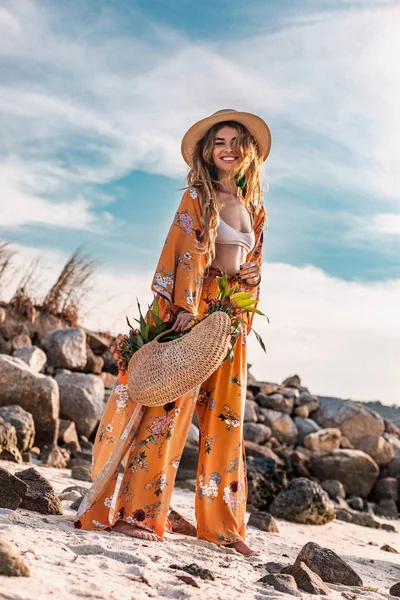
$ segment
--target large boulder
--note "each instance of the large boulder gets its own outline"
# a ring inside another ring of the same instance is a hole
[[[324,548],[313,542],[308,542],[300,551],[295,561],[295,564],[305,563],[313,572],[320,576],[323,581],[335,584],[353,586],[362,586],[363,582],[354,569],[332,550],[328,548]]]
[[[25,362],[18,358],[4,355],[0,355],[0,406],[19,405],[33,416],[36,432],[35,443],[40,446],[47,443],[52,443],[57,441],[59,409],[59,393],[57,384],[53,378],[34,372]]]
[[[247,503],[257,509],[264,511],[268,511],[271,503],[275,497],[287,484],[287,477],[285,473],[277,468],[277,464],[275,460],[269,457],[257,458],[251,456],[247,458],[247,472],[248,492]]]
[[[4,420],[13,425],[16,431],[17,443],[18,449],[22,452],[28,451],[33,447],[35,439],[35,427],[34,420],[31,414],[18,405],[12,405],[10,406],[6,406],[0,407],[0,415]]]
[[[257,421],[258,406],[256,402],[252,400],[246,400],[245,404],[244,417],[244,423],[256,423]]]
[[[313,433],[308,434],[304,439],[304,446],[308,449],[315,452],[319,453],[323,453],[330,452],[340,447],[341,431],[336,428],[326,428]]]
[[[319,425],[313,420],[308,418],[302,418],[298,416],[294,416],[294,422],[298,430],[298,436],[297,434],[296,444],[302,446],[304,442],[305,437],[311,433],[317,432],[321,429]]]
[[[59,387],[60,395],[60,414],[62,418],[74,421],[79,434],[89,437],[92,432],[95,428],[104,410],[104,385],[102,379],[98,376],[91,374],[77,373],[64,370],[56,374],[55,379]]]
[[[51,332],[42,342],[47,354],[49,364],[55,368],[70,369],[82,369],[85,367],[87,360],[86,335],[80,328],[67,328],[65,329],[57,329]]]
[[[270,428],[260,423],[244,423],[243,428],[244,439],[252,442],[258,444],[262,444],[266,442],[270,438],[272,433]]]
[[[43,350],[36,346],[32,346],[24,345],[13,352],[13,356],[19,358],[25,362],[33,371],[37,373],[41,372],[46,364],[47,360],[46,354]]]
[[[271,428],[273,436],[279,441],[284,444],[291,445],[295,445],[298,434],[298,431],[296,426],[291,418],[288,414],[274,410],[260,407],[260,412],[265,418],[265,424]]]
[[[1,417],[0,418],[0,459],[7,460],[18,463],[22,463],[22,458],[17,445],[17,439],[15,427]]]
[[[8,543],[3,540],[0,540],[0,575],[10,577],[30,577],[30,572],[29,568],[22,558]],[[7,595],[3,597],[11,597]]]
[[[318,483],[304,478],[296,478],[291,481],[288,486],[279,493],[270,507],[270,511],[273,516],[297,523],[314,524],[324,524],[334,519],[336,514],[334,506],[328,495]]]
[[[319,455],[313,455],[310,459],[309,464],[309,468],[312,475],[321,481],[328,479],[338,480],[344,485],[347,495],[352,495],[364,497],[368,496],[374,485],[379,473],[379,467],[370,456],[359,450],[337,449],[330,453]]]
[[[356,448],[363,451],[374,459],[378,466],[383,467],[389,464],[395,458],[395,452],[391,443],[382,436],[363,436],[356,441]]]
[[[319,397],[319,407],[316,411],[312,413],[312,417],[321,427],[326,428],[334,427],[340,429],[343,435],[348,438],[353,445],[356,446],[357,440],[365,436],[380,436],[384,433],[385,427],[384,422],[382,417],[372,410],[361,404],[351,401],[327,397]]]
[[[287,397],[281,393],[275,393],[268,395],[262,392],[256,395],[256,401],[260,406],[289,414],[291,414],[294,406],[294,397]]]

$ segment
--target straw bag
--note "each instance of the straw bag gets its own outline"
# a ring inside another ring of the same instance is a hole
[[[160,406],[176,399],[202,383],[217,369],[228,352],[231,334],[231,321],[227,314],[221,311],[216,311],[199,323],[189,332],[181,337],[171,341],[163,343],[159,342],[160,338],[171,331],[159,334],[154,340],[146,344],[135,353],[129,362],[128,371],[128,387],[132,398],[135,402],[148,406]]]

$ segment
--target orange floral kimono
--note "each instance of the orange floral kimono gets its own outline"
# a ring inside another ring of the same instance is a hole
[[[198,538],[219,544],[230,544],[245,538],[244,519],[247,495],[243,438],[243,421],[246,392],[246,337],[254,314],[250,313],[248,323],[235,346],[233,361],[225,360],[214,374],[198,388],[171,402],[159,407],[143,407],[135,403],[129,395],[126,373],[120,372],[105,409],[96,437],[93,460],[93,484],[80,506],[74,526],[85,529],[109,529],[119,520],[149,529],[162,536],[166,528],[170,531],[167,515],[177,470],[194,410],[197,411],[200,432],[196,498],[195,503]],[[205,298],[216,297],[218,290],[216,278],[220,271],[212,268],[205,272],[205,256],[199,250],[202,227],[199,195],[194,188],[190,188],[184,194],[165,242],[152,284],[160,306],[160,317],[172,320],[175,309],[181,307],[195,315],[206,310]],[[255,246],[247,257],[247,261],[256,261],[261,265],[265,213],[263,208],[254,216]],[[251,290],[258,298],[258,287]],[[120,476],[121,464],[125,468]]]

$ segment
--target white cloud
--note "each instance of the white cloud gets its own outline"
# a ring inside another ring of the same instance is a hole
[[[382,214],[375,215],[371,224],[371,229],[376,231],[380,233],[392,235],[400,235],[400,214],[389,214],[386,213]]]
[[[399,131],[400,76],[398,71],[400,8],[384,3],[364,3],[355,8],[310,14],[280,22],[281,29],[260,34],[250,40],[235,40],[234,44],[200,44],[170,31],[157,29],[151,41],[125,35],[113,38],[112,27],[103,32],[104,18],[74,26],[72,34],[67,15],[34,2],[20,0],[6,3],[0,17],[0,31],[4,34],[0,51],[23,68],[21,78],[16,74],[3,86],[0,102],[6,133],[5,147],[8,153],[17,155],[28,170],[30,161],[48,157],[50,147],[54,153],[68,149],[70,153],[66,178],[77,186],[90,182],[102,183],[121,176],[135,168],[181,177],[185,170],[179,151],[181,135],[193,121],[226,105],[259,112],[273,127],[273,147],[270,163],[272,181],[304,182],[368,194],[397,203],[400,177],[396,161],[400,153]],[[61,17],[65,23],[64,34],[51,30]],[[82,159],[82,143],[88,157]]]

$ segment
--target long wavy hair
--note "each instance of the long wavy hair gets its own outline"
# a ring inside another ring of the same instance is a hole
[[[217,171],[212,158],[215,141],[218,131],[226,125],[236,129],[238,133],[232,144],[232,150],[239,160],[232,171],[232,175],[238,183],[245,178],[245,184],[242,188],[244,203],[247,209],[256,215],[262,207],[262,194],[260,169],[262,162],[257,142],[245,126],[235,121],[226,121],[215,124],[196,145],[193,157],[193,165],[188,173],[187,180],[188,187],[195,187],[200,195],[203,227],[200,250],[207,255],[207,266],[209,266],[215,257],[215,242],[219,220],[219,213],[223,206],[219,193],[222,186],[217,177]]]

